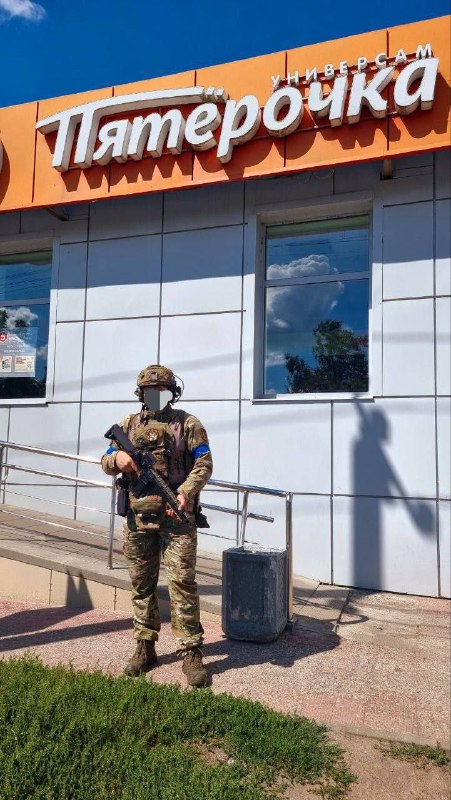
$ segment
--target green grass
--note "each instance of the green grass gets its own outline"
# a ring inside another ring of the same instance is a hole
[[[425,767],[430,764],[434,764],[443,767],[449,767],[451,764],[451,757],[440,747],[423,746],[414,744],[391,742],[381,742],[377,746],[385,755],[415,763],[420,767]]]
[[[177,687],[154,684],[141,679],[134,681],[59,667],[47,668],[34,658],[0,661],[0,800],[182,800],[266,800],[282,790],[281,778],[309,784],[324,798],[342,798],[355,778],[347,769],[340,748],[328,741],[325,728],[303,718],[274,712],[257,703],[238,699],[226,694],[214,695],[211,690],[181,691]],[[214,758],[219,751],[223,758]]]

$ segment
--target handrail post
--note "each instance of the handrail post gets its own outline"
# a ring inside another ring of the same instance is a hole
[[[239,546],[244,547],[245,541],[245,532],[248,514],[249,492],[244,490],[243,497],[243,503],[241,515],[240,536]]]
[[[111,496],[110,515],[110,524],[109,529],[108,544],[107,567],[112,570],[113,566],[113,554],[114,536],[115,520],[116,498],[116,481],[117,480],[113,479],[112,484]]]
[[[294,621],[293,614],[293,547],[292,524],[293,492],[286,492],[286,539],[287,561],[287,624],[292,625]]]

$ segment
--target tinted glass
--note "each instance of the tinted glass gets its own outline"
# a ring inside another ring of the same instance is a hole
[[[266,297],[265,388],[265,394],[321,392],[360,392],[368,390],[368,330],[369,288],[367,279],[336,281],[298,286],[268,287]]]
[[[0,301],[16,301],[48,298],[50,294],[51,278],[51,253],[47,251],[38,253],[5,255],[0,255]]]
[[[45,396],[46,385],[51,277],[51,252],[43,252],[0,255],[0,399],[38,398]]]
[[[315,222],[269,227],[267,231],[266,264],[266,280],[303,279],[326,275],[335,275],[351,272],[364,272],[368,270],[368,215],[337,220],[324,220]]]

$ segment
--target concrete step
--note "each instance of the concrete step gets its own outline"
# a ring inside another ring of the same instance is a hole
[[[112,610],[130,610],[130,581],[120,538],[115,538],[112,570],[107,567],[107,530],[103,527],[71,520],[10,505],[1,505],[0,510],[0,598],[5,599],[31,600],[53,604],[91,608],[104,608]],[[199,551],[197,562],[197,578],[202,612],[220,615],[222,598],[222,560],[219,555]],[[294,582],[294,596],[295,610],[299,609],[316,590],[319,582],[297,576]],[[162,564],[159,583],[159,597],[163,605],[168,605],[169,599],[165,569]]]

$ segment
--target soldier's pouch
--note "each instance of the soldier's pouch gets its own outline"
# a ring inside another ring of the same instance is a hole
[[[166,504],[162,497],[158,495],[149,495],[141,498],[137,498],[130,494],[130,507],[135,514],[142,517],[153,516],[158,517],[164,513],[166,509]]]

